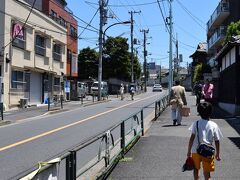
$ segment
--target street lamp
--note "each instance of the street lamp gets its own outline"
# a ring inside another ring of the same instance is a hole
[[[109,26],[104,30],[103,35],[103,41],[105,44],[105,38],[106,32],[110,27],[121,24],[129,24],[132,22],[130,21],[125,21],[121,22],[115,23]]]
[[[103,40],[105,43],[105,36],[106,32],[110,27],[121,24],[129,24],[132,22],[130,21],[123,21],[125,22],[121,22],[115,23],[109,26],[103,31],[102,30],[102,22],[100,22],[99,44],[99,55],[98,72],[98,101],[102,100],[101,99],[101,91],[102,75],[102,58],[103,44]]]

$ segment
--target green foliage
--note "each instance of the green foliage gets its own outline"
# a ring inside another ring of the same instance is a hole
[[[103,65],[102,70],[103,75],[102,73],[103,80],[106,80],[110,78],[115,78],[127,81],[131,81],[131,53],[128,51],[129,47],[128,43],[126,38],[119,37],[113,38],[114,37],[109,37],[106,41],[104,45],[103,56],[102,61]],[[88,79],[89,77],[90,76],[96,79],[97,79],[98,71],[98,54],[95,50],[91,49],[89,47],[81,50],[78,58],[79,62],[79,78],[82,79]],[[134,75],[135,79],[139,79],[141,74],[141,66],[136,56],[135,55],[133,61]]]
[[[81,80],[88,79],[90,77],[97,79],[98,71],[98,54],[94,49],[90,49],[89,47],[81,50],[78,56],[78,71],[79,79]]]
[[[224,43],[224,44],[228,43],[231,39],[232,36],[240,35],[240,20],[236,22],[231,22],[229,26],[227,28],[226,37]]]
[[[199,64],[195,66],[194,73],[193,81],[194,83],[202,79],[202,69],[203,65],[201,64]]]
[[[139,79],[140,79],[141,73],[141,66],[137,57],[135,55],[134,60],[134,68],[133,66],[135,78],[136,80]]]
[[[109,37],[106,42],[104,46],[104,54],[108,57],[103,59],[103,77],[107,79],[108,78],[115,78],[130,81],[131,77],[131,54],[132,53],[128,52],[129,46],[126,38],[119,37],[113,38],[114,37]],[[133,63],[134,67],[134,71],[136,78],[140,78],[141,68],[137,58],[135,57],[134,56]]]
[[[198,81],[203,79],[203,74],[206,73],[211,73],[211,69],[210,65],[206,64],[201,64],[203,63],[196,65],[194,71],[193,81],[194,83]]]

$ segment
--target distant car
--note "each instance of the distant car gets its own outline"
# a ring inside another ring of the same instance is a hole
[[[162,92],[162,86],[159,84],[154,84],[152,91],[154,91],[152,92],[158,91]]]

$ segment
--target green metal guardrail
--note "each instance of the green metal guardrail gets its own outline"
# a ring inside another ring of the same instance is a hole
[[[87,139],[75,147],[62,153],[62,155],[58,155],[59,159],[58,164],[59,169],[58,176],[61,176],[61,179],[72,180],[83,177],[88,177],[87,172],[95,168],[94,179],[106,179],[112,169],[120,159],[124,157],[125,153],[135,144],[140,137],[144,135],[144,109],[148,108],[153,105],[155,105],[155,116],[153,120],[156,120],[165,109],[168,105],[169,99],[168,95],[144,107],[139,111],[133,114],[126,119],[113,126],[99,134],[93,137]],[[40,168],[36,166],[32,168],[27,171],[23,172],[20,179],[24,180],[28,179],[28,175],[37,169],[36,175],[31,179],[36,179],[40,177],[47,177],[52,173],[47,171],[55,164],[53,163],[45,163],[46,165]],[[98,149],[96,153],[92,159],[84,164],[81,168],[78,164],[81,160],[79,162],[79,155],[81,157],[80,153],[83,151],[90,151],[94,149]],[[97,144],[94,147],[93,144]]]

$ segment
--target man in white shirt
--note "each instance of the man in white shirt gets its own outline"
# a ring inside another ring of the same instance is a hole
[[[199,120],[193,123],[189,129],[193,132],[192,133],[189,141],[188,150],[187,156],[190,157],[192,156],[194,163],[195,167],[194,172],[194,179],[197,180],[199,179],[199,175],[201,164],[202,163],[204,175],[205,180],[209,180],[211,179],[210,172],[214,172],[214,156],[207,158],[202,156],[197,153],[197,148],[199,144],[203,142],[209,144],[213,144],[214,141],[215,143],[215,150],[216,148],[215,158],[217,161],[221,161],[220,154],[220,144],[219,140],[221,139],[222,135],[222,134],[218,126],[215,122],[209,120],[210,116],[212,112],[212,105],[208,102],[203,102],[205,103],[200,103],[197,108],[197,110],[200,115],[202,119]]]

